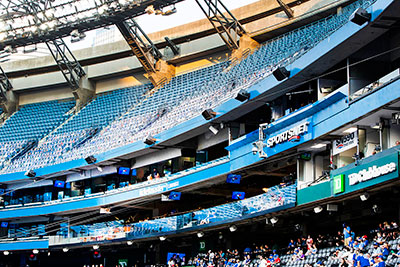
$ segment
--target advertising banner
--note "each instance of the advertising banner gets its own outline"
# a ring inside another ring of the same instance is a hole
[[[340,153],[348,150],[352,148],[357,146],[358,142],[358,132],[356,131],[353,132],[348,134],[349,135],[344,136],[339,139],[334,140],[332,146],[333,151],[333,155],[336,155]]]

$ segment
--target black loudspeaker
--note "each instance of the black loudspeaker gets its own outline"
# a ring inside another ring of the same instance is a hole
[[[154,137],[150,136],[148,136],[144,141],[145,144],[149,145],[153,145],[156,141],[156,139]]]
[[[249,99],[250,98],[250,94],[246,91],[247,90],[241,89],[238,93],[236,97],[234,98],[237,100],[241,102],[243,102]]]
[[[366,11],[366,10],[362,8],[358,8],[352,15],[349,20],[356,24],[361,26],[362,25],[367,22],[370,21],[371,17],[371,14]]]
[[[88,164],[92,164],[96,162],[98,160],[93,156],[87,156],[89,157],[85,158],[85,160]]]
[[[36,172],[32,170],[28,170],[25,174],[25,176],[30,177],[32,178],[36,176]]]
[[[211,109],[207,109],[202,112],[202,116],[207,120],[209,120],[215,117],[216,116],[216,112],[215,112]]]
[[[284,67],[280,67],[276,69],[273,73],[274,77],[279,81],[281,81],[290,76],[290,71],[289,71]]]

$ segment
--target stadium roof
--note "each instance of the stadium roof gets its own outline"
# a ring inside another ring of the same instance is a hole
[[[149,5],[153,6],[155,10],[161,10],[165,7],[179,2],[184,0],[165,0],[161,1],[153,0],[83,0],[79,1],[63,0],[0,0],[0,49],[10,45],[13,48],[42,42],[70,35],[72,31],[77,30],[83,32],[113,24],[117,22],[138,16],[146,13],[146,9]]]

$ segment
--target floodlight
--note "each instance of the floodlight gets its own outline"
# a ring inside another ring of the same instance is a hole
[[[229,227],[229,229],[231,232],[235,232],[237,230],[237,226],[235,225],[233,225]]]
[[[366,192],[364,193],[363,193],[360,195],[360,199],[363,201],[365,201],[369,199],[370,195]]]
[[[277,223],[279,219],[276,217],[272,217],[270,220],[270,221],[272,224],[276,224]]]
[[[317,213],[319,213],[323,211],[323,207],[319,206],[318,206],[314,208],[314,212]]]
[[[209,129],[214,135],[218,134],[219,130],[218,132],[218,129],[211,125],[210,127],[209,125]]]

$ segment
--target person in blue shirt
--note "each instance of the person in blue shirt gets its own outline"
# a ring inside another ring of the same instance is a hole
[[[382,247],[382,255],[384,260],[386,260],[388,257],[390,252],[388,248],[388,243],[384,243]]]
[[[379,255],[381,256],[377,256],[374,258],[375,264],[372,266],[377,267],[385,267],[385,263],[383,259],[383,256]]]
[[[351,231],[350,226],[347,226],[344,222],[343,224],[343,228],[344,244],[345,246],[349,246],[349,242],[351,241]]]
[[[362,251],[363,250],[368,246],[369,242],[366,235],[364,235],[363,237],[362,235],[361,241],[359,245],[359,247]]]
[[[363,253],[359,253],[356,259],[357,261],[357,266],[360,267],[366,267],[370,266],[370,262],[367,256],[362,254]]]
[[[382,250],[379,246],[379,244],[375,242],[373,245],[372,257],[374,257],[378,256],[382,254]]]
[[[276,252],[276,250],[273,250],[272,253],[273,259],[276,260],[279,256]]]

